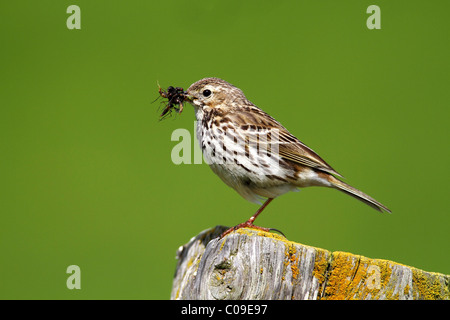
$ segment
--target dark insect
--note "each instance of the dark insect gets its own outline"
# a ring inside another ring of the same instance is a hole
[[[186,97],[185,94],[184,89],[180,87],[169,86],[166,91],[159,87],[159,93],[161,97],[168,99],[167,103],[160,116],[161,120],[170,115],[173,109],[178,113],[181,113],[183,110],[183,103]]]

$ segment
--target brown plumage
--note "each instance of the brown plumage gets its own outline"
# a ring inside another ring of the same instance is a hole
[[[206,78],[192,84],[186,93],[186,100],[194,106],[197,120],[197,136],[205,159],[215,173],[228,185],[233,188],[242,196],[249,201],[260,202],[261,198],[268,199],[255,214],[246,222],[231,229],[226,233],[241,227],[255,227],[265,230],[269,229],[254,226],[253,221],[273,199],[285,193],[299,188],[313,186],[323,186],[337,189],[358,199],[379,211],[391,212],[388,208],[369,196],[336,178],[342,176],[337,172],[317,154],[294,136],[276,120],[249,101],[240,89],[221,79],[215,78]]]

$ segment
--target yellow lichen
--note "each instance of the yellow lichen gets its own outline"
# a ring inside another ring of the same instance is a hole
[[[376,298],[390,280],[392,268],[387,260],[372,259],[343,252],[334,252],[331,268],[331,273],[329,276],[325,293],[325,299],[341,300],[346,299],[363,299],[370,295],[371,299]],[[388,300],[398,298],[398,294],[384,289],[383,292]]]
[[[226,241],[226,240],[225,238],[222,242],[220,247],[219,250],[220,252],[222,250]]]
[[[290,265],[291,270],[293,279],[297,279],[298,277],[299,272],[298,265],[298,255],[296,255],[297,251],[297,248],[293,245],[289,245],[286,250],[285,252],[287,259],[285,266]]]
[[[284,237],[280,235],[270,232],[266,232],[261,230],[249,228],[241,228],[237,230],[234,232],[241,234],[249,236],[259,236],[269,238],[280,241],[290,244],[297,244],[294,242],[290,241]]]
[[[323,299],[402,299],[406,297],[416,299],[450,299],[450,289],[447,278],[443,280],[443,275],[435,273],[426,272],[390,261],[379,259],[372,259],[344,252],[336,252],[332,253],[323,249],[305,246],[291,241],[277,234],[249,228],[242,228],[235,232],[249,236],[259,236],[281,241],[285,246],[284,268],[281,279],[282,281],[286,280],[286,271],[290,269],[292,273],[292,281],[297,280],[300,273],[298,260],[303,258],[309,247],[313,249],[315,254],[313,276],[319,281],[319,297]],[[398,279],[392,278],[393,268],[398,268],[399,266],[409,268],[412,272],[412,281],[399,288],[397,283]],[[302,256],[297,252],[298,246],[304,247]],[[264,269],[260,268],[260,274]]]
[[[194,260],[194,257],[190,257],[190,258],[187,263],[187,266],[189,269],[192,265]]]
[[[409,284],[406,284],[405,288],[404,289],[404,294],[406,297],[409,293],[410,288]]]
[[[264,237],[269,238],[283,242],[286,248],[285,252],[286,258],[284,262],[283,262],[286,267],[290,266],[292,274],[292,279],[297,279],[300,272],[298,265],[299,265],[299,256],[297,253],[297,249],[298,243],[291,241],[280,235],[274,233],[248,228],[242,228],[235,231],[238,233],[249,236],[260,236]],[[315,252],[320,252],[319,259],[316,258],[314,274],[319,280],[319,283],[322,284],[325,279],[324,275],[326,271],[327,265],[327,258],[328,251],[318,248],[310,247],[305,245],[301,245],[307,248],[311,248],[315,250]],[[284,281],[284,275],[283,278]]]
[[[329,252],[324,250],[317,250],[316,252],[314,264],[313,275],[318,281],[320,290],[319,292],[322,293],[323,287],[325,284],[326,277],[328,265],[328,256]]]
[[[443,287],[439,279],[443,276],[441,274],[429,272],[425,272],[418,269],[414,268],[412,269],[413,279],[413,288],[419,299],[429,300],[433,300],[450,299],[449,289],[448,285]]]

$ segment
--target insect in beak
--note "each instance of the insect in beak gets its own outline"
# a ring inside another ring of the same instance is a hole
[[[161,88],[158,83],[160,96],[168,100],[163,111],[160,116],[160,120],[166,118],[166,116],[170,115],[173,108],[177,113],[181,113],[183,110],[183,103],[186,99],[186,93],[183,88],[170,86],[165,90]]]

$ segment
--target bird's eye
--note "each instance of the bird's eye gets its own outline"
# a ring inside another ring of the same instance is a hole
[[[203,94],[203,96],[207,97],[211,95],[212,92],[208,89],[207,89],[205,90],[204,90],[202,94]]]

